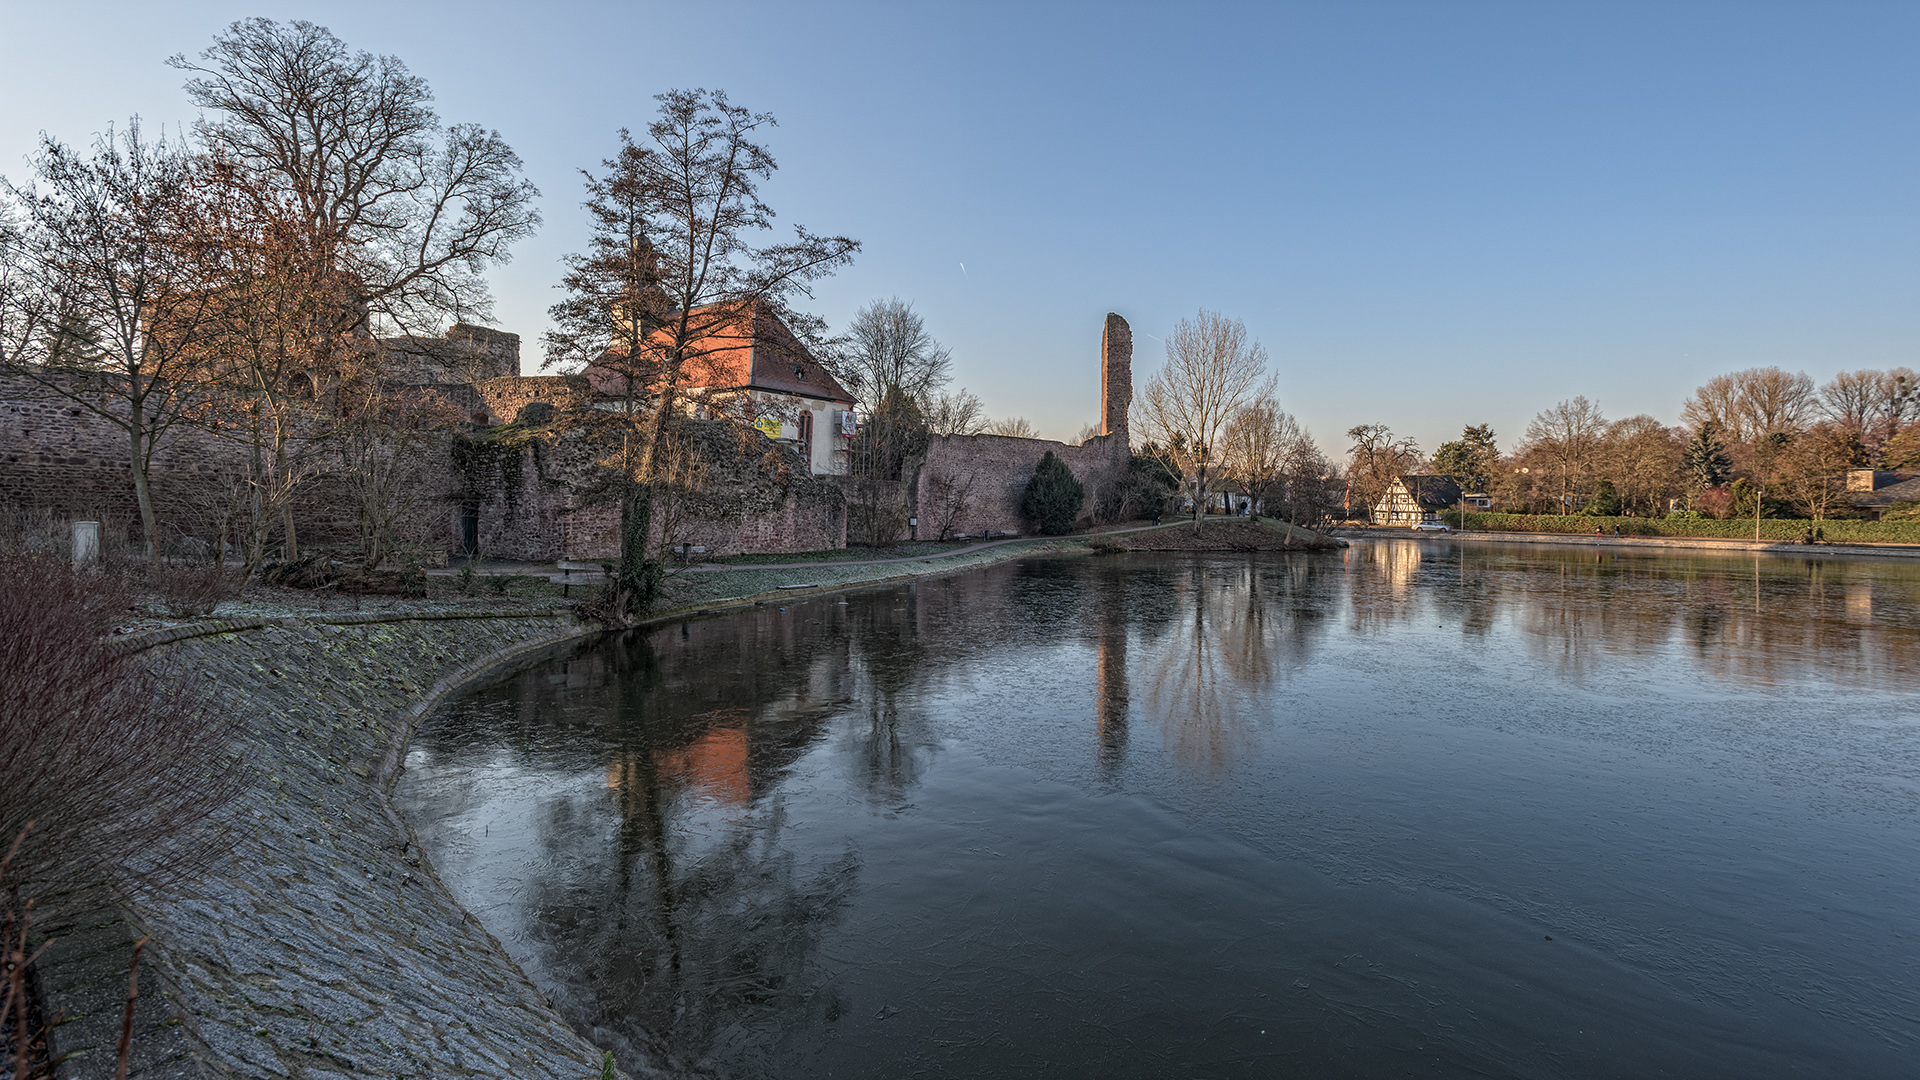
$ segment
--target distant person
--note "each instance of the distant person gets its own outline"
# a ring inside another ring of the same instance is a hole
[[[1815,543],[1813,528],[1809,526],[1804,529],[1802,543],[1806,545],[1811,545]]]

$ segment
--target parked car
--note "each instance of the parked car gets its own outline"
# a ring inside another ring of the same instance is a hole
[[[1451,532],[1450,526],[1441,521],[1426,520],[1419,522],[1412,526],[1415,531],[1434,532]]]

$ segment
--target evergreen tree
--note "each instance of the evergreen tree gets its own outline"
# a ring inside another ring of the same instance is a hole
[[[1586,507],[1586,513],[1595,516],[1620,516],[1622,505],[1613,481],[1603,479],[1598,482],[1595,492]]]
[[[1484,492],[1491,480],[1497,466],[1499,455],[1493,431],[1488,424],[1465,426],[1461,440],[1443,443],[1434,454],[1433,465],[1436,471],[1453,479],[1465,493]]]
[[[1697,488],[1702,489],[1716,487],[1726,483],[1732,473],[1732,463],[1720,438],[1717,424],[1710,420],[1701,423],[1685,451],[1685,465]]]
[[[1065,465],[1049,450],[1044,456],[1026,487],[1021,504],[1022,513],[1046,535],[1061,535],[1070,531],[1078,517],[1084,500],[1084,488]]]

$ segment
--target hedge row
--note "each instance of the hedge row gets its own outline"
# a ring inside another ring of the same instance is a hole
[[[1466,513],[1463,526],[1458,512],[1446,513],[1448,523],[1471,530],[1590,534],[1598,527],[1610,535],[1617,526],[1624,535],[1751,539],[1756,535],[1753,519],[1718,520],[1693,518],[1664,518]],[[1762,519],[1759,532],[1762,540],[1799,542],[1809,528],[1823,529],[1825,540],[1837,543],[1920,543],[1920,521],[1909,520],[1895,521]]]

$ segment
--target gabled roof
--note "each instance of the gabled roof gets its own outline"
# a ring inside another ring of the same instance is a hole
[[[1413,496],[1421,507],[1437,509],[1449,507],[1459,502],[1463,495],[1457,483],[1450,477],[1442,475],[1406,474],[1396,479],[1406,492]]]
[[[794,395],[851,406],[855,401],[782,321],[762,304],[728,306],[716,304],[693,309],[693,316],[707,323],[704,334],[691,344],[694,352],[683,369],[686,386],[708,390],[749,390]],[[623,394],[625,383],[616,366],[625,351],[610,349],[602,358],[612,363],[590,365],[584,373],[598,393]],[[671,339],[665,330],[650,334],[650,342],[664,347]]]
[[[1877,488],[1871,492],[1851,493],[1851,504],[1860,508],[1885,508],[1899,502],[1920,501],[1920,474],[1906,473],[1896,473],[1900,480]]]

